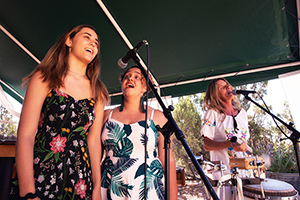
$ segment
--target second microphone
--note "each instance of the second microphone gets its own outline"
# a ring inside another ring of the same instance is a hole
[[[231,137],[230,141],[235,144],[237,145],[241,145],[243,143],[240,139],[235,136],[234,136],[232,137]],[[253,152],[252,148],[247,145],[247,148],[246,153],[249,155],[251,155]]]

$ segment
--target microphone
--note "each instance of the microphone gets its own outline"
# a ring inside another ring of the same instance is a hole
[[[240,139],[235,136],[234,136],[232,137],[231,137],[230,141],[235,144],[237,145],[241,145],[243,143]],[[247,148],[246,153],[249,155],[251,155],[253,152],[252,148],[247,145]]]
[[[242,90],[238,90],[234,89],[233,91],[232,89],[232,94],[235,95],[239,94],[248,95],[250,93],[256,93],[256,91]]]
[[[129,60],[134,57],[139,50],[142,46],[144,44],[145,40],[142,41],[136,45],[133,49],[129,50],[126,55],[122,58],[119,59],[118,62],[117,61],[119,67],[123,69],[127,67]]]

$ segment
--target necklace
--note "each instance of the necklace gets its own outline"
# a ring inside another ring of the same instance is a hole
[[[85,77],[87,76],[76,72],[69,69],[69,71],[74,73],[78,75],[80,75],[84,77]]]

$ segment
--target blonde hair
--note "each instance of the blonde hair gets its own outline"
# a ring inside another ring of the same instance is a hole
[[[204,98],[204,104],[203,106],[204,110],[213,109],[217,111],[222,114],[225,114],[225,108],[221,102],[220,97],[219,99],[218,92],[217,83],[220,79],[221,80],[225,82],[231,87],[232,87],[228,81],[224,78],[217,78],[219,79],[215,79],[210,82],[207,88],[205,97]],[[240,102],[237,97],[234,97],[232,100],[232,104],[234,109],[236,110],[240,110],[241,106]]]
[[[79,25],[70,29],[62,35],[59,39],[49,50],[44,58],[38,66],[28,76],[23,79],[23,86],[27,86],[31,78],[36,72],[40,71],[42,76],[43,82],[48,82],[48,86],[50,89],[55,88],[59,88],[64,86],[63,80],[67,73],[68,69],[68,65],[69,47],[65,43],[68,38],[74,38],[74,36],[84,28],[89,28],[96,32],[94,27],[87,25]],[[106,106],[110,103],[110,99],[109,94],[106,87],[98,77],[101,69],[100,64],[99,56],[100,52],[100,45],[98,45],[98,54],[88,65],[86,71],[86,76],[90,81],[93,96],[96,101],[99,100],[98,97],[100,97],[100,100],[105,102]]]

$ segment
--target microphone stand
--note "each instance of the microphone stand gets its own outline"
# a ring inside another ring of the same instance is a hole
[[[295,153],[295,155],[297,163],[299,174],[300,177],[300,168],[299,151],[299,147],[298,143],[299,141],[300,135],[299,131],[296,130],[292,125],[293,124],[288,124],[284,122],[279,118],[271,113],[271,112],[260,105],[256,102],[251,99],[248,95],[249,94],[243,94],[246,99],[250,101],[263,110],[274,118],[280,122],[292,132],[292,133],[288,139],[290,139],[292,141]]]
[[[175,109],[171,106],[168,107],[170,108],[166,108],[159,95],[154,87],[153,83],[149,80],[149,85],[156,98],[163,110],[163,113],[168,120],[168,122],[161,128],[158,126],[156,127],[164,136],[165,161],[165,200],[169,200],[170,196],[169,195],[170,190],[169,185],[169,158],[170,144],[171,142],[170,137],[174,132],[176,136],[176,137],[182,144],[197,170],[201,177],[207,189],[210,193],[213,199],[215,200],[219,200],[219,199],[214,190],[211,184],[200,166],[199,162],[197,160],[188,145],[185,139],[185,137],[181,130],[178,127],[175,121],[172,116],[171,112]],[[136,64],[137,64],[144,76],[145,77],[147,77],[147,73],[146,73],[144,68],[141,66],[140,61],[136,54],[132,57],[132,58]]]

